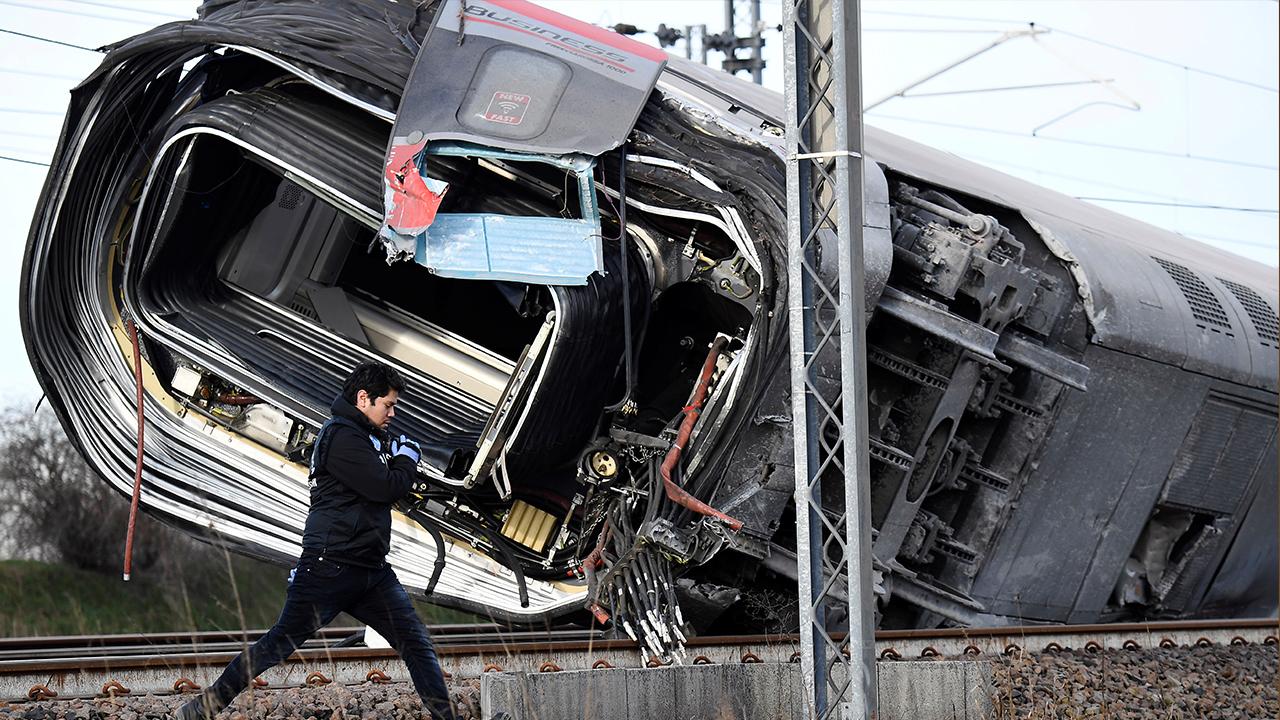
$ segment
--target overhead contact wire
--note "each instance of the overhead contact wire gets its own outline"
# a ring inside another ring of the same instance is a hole
[[[49,163],[25,159],[4,155],[0,155],[0,160],[5,160],[18,163],[38,166],[43,167],[50,167]]]
[[[101,53],[106,52],[102,49],[97,49],[54,39],[16,31],[4,28],[0,28],[0,33],[9,34],[48,43],[95,53]]]

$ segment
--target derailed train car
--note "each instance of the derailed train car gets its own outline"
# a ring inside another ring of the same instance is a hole
[[[113,46],[99,69],[76,90],[32,228],[22,274],[21,311],[27,350],[52,406],[90,464],[121,493],[132,488],[137,413],[146,419],[142,507],[160,519],[244,553],[284,563],[296,558],[307,505],[306,452],[347,369],[366,357],[394,363],[410,381],[395,422],[431,450],[418,468],[436,489],[396,512],[391,561],[406,584],[439,602],[517,623],[584,616],[585,609],[666,655],[691,631],[794,623],[793,466],[787,349],[781,98],[707,68],[671,58],[620,149],[595,156],[532,153],[460,142],[430,156],[429,174],[448,187],[439,212],[477,218],[566,219],[598,223],[600,269],[578,285],[448,276],[391,254],[377,234],[385,214],[382,175],[396,111],[435,11],[394,2],[213,1],[192,21],[166,25]],[[1277,280],[1273,270],[870,128],[866,132],[865,254],[872,513],[878,609],[883,627],[1275,614],[1277,602],[1276,460]],[[137,326],[145,398],[136,406],[129,321]],[[477,0],[466,8],[522,9],[510,0]],[[474,67],[435,68],[465,85]]]

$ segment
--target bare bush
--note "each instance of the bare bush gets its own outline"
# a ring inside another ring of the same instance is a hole
[[[107,483],[89,467],[64,432],[52,411],[44,409],[34,413],[24,408],[11,407],[0,412],[0,505],[9,512],[0,528],[1,545],[18,557],[63,563],[81,569],[102,572],[118,572],[122,569],[130,498]],[[139,511],[131,561],[136,572],[152,570],[164,580],[181,583],[203,593],[226,585],[230,564],[254,561],[230,556],[224,548],[205,544]]]
[[[5,544],[15,555],[65,563],[78,568],[99,571],[118,571],[122,565],[129,506],[128,499],[113,489],[90,469],[63,431],[54,414],[45,408],[35,413],[19,406],[0,411],[0,505],[8,509],[7,521],[0,530],[5,536]],[[171,540],[155,521],[140,515],[133,550],[133,565],[141,571],[156,565]]]

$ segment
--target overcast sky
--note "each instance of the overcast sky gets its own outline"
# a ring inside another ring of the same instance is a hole
[[[1274,0],[1182,2],[898,2],[863,2],[863,90],[867,106],[1033,23],[1042,34],[1016,36],[905,93],[874,107],[866,122],[1270,265],[1277,266],[1278,128],[1278,4]],[[0,156],[45,164],[51,156],[71,88],[101,60],[95,52],[0,33]],[[0,0],[0,28],[92,48],[192,14],[197,3],[184,0]],[[27,232],[46,167],[0,159],[0,283],[0,333],[9,340],[0,355],[0,400],[39,396],[19,336],[17,312],[18,275]],[[600,25],[628,22],[651,32],[662,22],[677,28],[705,23],[713,34],[725,28],[725,3],[721,0],[551,0],[541,5]],[[780,2],[764,0],[766,86],[781,90]],[[651,33],[637,38],[656,44]]]

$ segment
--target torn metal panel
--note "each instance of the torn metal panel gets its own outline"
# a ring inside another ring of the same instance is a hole
[[[1066,266],[1076,283],[1076,292],[1082,302],[1086,315],[1094,332],[1100,332],[1099,326],[1103,320],[1103,314],[1095,306],[1087,275],[1080,262],[1072,253],[1070,248],[1059,240],[1048,226],[1037,222],[1035,218],[1023,213],[1029,224],[1036,231],[1051,253]]]
[[[413,237],[425,232],[435,219],[439,206],[448,187],[447,183],[428,177],[418,160],[426,145],[426,140],[417,134],[405,142],[393,142],[389,151],[384,173],[384,202],[385,224],[390,233],[383,233],[390,237]]]
[[[409,159],[409,167],[430,157],[484,158],[514,164],[535,162],[550,165],[568,174],[576,186],[581,218],[515,216],[492,213],[435,213],[447,184],[428,177],[425,183],[414,183],[420,194],[416,197],[400,194],[399,199],[413,204],[408,208],[389,199],[388,208],[412,213],[412,222],[425,221],[429,227],[414,227],[411,239],[396,231],[389,242],[395,254],[411,254],[416,262],[441,276],[461,279],[506,281],[547,285],[585,285],[592,274],[603,271],[602,240],[599,211],[593,185],[594,159],[583,155],[549,156],[507,152],[461,143],[445,142],[425,147],[425,141],[418,143],[418,160]],[[490,169],[518,179],[507,169],[490,164]],[[408,176],[418,178],[417,173],[410,168]],[[388,239],[385,227],[381,237]]]
[[[665,64],[665,53],[606,30],[549,11],[522,0],[448,1],[435,15],[435,22],[420,50],[401,99],[384,168],[384,225],[381,232],[391,261],[413,254],[419,263],[446,277],[582,285],[590,274],[602,269],[598,216],[584,210],[582,221],[541,220],[484,215],[451,215],[430,231],[448,186],[430,177],[427,146],[442,141],[461,141],[552,156],[582,153],[593,157],[620,145],[633,127]],[[578,181],[590,190],[589,168],[581,168]]]

